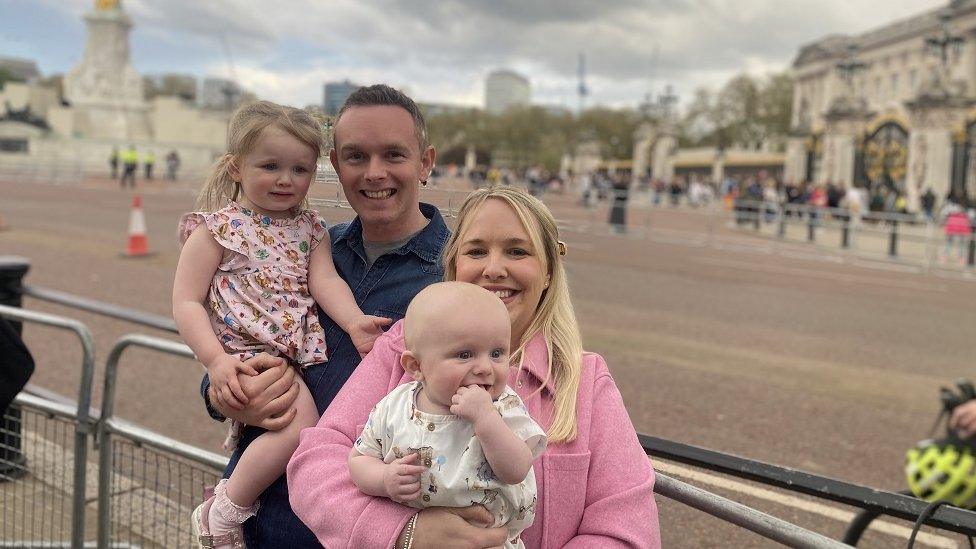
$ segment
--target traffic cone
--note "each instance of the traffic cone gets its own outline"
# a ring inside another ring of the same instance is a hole
[[[145,219],[142,208],[140,195],[134,195],[130,217],[128,233],[128,242],[126,250],[122,255],[128,258],[144,257],[152,255],[148,250]]]

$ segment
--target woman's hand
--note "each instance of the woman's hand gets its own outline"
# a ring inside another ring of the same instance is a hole
[[[362,315],[349,325],[347,330],[353,343],[362,358],[372,349],[375,340],[384,333],[383,328],[390,325],[393,319],[368,315]]]
[[[432,507],[420,511],[415,527],[412,547],[419,549],[433,548],[458,549],[480,549],[503,546],[507,539],[507,528],[503,527],[490,528],[494,518],[487,509],[478,504],[463,508]],[[406,534],[402,532],[396,546],[401,547]]]
[[[970,400],[957,406],[953,411],[950,417],[949,423],[949,427],[955,431],[959,437],[964,439],[972,437],[976,432],[976,400]]]
[[[210,363],[205,365],[212,386],[216,395],[227,405],[241,411],[248,402],[248,399],[241,387],[237,377],[238,373],[244,373],[248,375],[257,375],[257,371],[251,366],[245,364],[236,357],[223,353],[213,358]]]

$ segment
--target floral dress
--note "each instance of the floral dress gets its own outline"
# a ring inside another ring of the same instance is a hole
[[[309,292],[308,273],[310,252],[328,235],[325,219],[315,210],[302,210],[293,218],[277,219],[259,214],[233,201],[225,207],[215,212],[195,212],[184,215],[178,224],[181,245],[198,226],[205,225],[224,252],[209,291],[206,304],[214,331],[227,353],[244,360],[262,352],[287,358],[299,368],[327,360],[324,332],[318,320],[315,303]]]

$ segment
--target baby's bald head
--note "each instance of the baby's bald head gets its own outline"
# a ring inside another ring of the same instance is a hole
[[[453,332],[467,329],[471,319],[496,322],[510,332],[510,317],[505,304],[496,296],[487,290],[474,284],[459,282],[443,282],[430,285],[417,294],[409,304],[404,321],[405,348],[416,353],[422,349],[428,341],[436,341],[448,336],[448,332]]]

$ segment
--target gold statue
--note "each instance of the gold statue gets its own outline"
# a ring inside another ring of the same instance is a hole
[[[95,0],[95,6],[97,10],[111,10],[117,8],[120,0]]]

